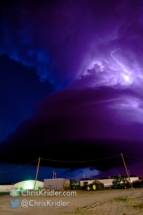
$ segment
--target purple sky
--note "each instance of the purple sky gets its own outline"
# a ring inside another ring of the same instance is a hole
[[[49,149],[52,150],[57,147],[59,154],[58,158],[73,159],[62,151],[68,147],[73,154],[76,147],[75,158],[78,159],[101,157],[118,154],[122,152],[137,157],[143,157],[143,52],[143,2],[140,0],[105,1],[87,0],[55,0],[53,1],[13,1],[10,3],[7,1],[1,3],[1,22],[0,39],[2,44],[0,48],[1,92],[1,154],[5,155],[7,149],[15,151],[22,150],[26,147],[30,149],[35,148],[36,156],[46,156],[45,152]],[[20,162],[27,160],[23,156],[19,156]],[[87,148],[92,151],[91,156],[87,154]],[[56,159],[55,155],[51,153],[50,158]],[[97,168],[104,169],[103,165],[97,165]],[[4,162],[4,156],[0,159]],[[10,159],[15,161],[11,155]],[[106,165],[108,170],[110,165]]]

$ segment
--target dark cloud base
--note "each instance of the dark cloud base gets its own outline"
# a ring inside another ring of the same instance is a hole
[[[92,166],[99,170],[103,171],[114,167],[123,166],[121,156],[114,157],[106,160],[101,158],[111,157],[115,155],[120,155],[121,153],[132,156],[136,156],[136,152],[139,156],[139,147],[142,143],[132,142],[118,141],[96,140],[92,141],[88,140],[69,140],[60,142],[52,143],[46,143],[39,138],[36,137],[32,139],[26,138],[22,140],[13,142],[6,142],[1,146],[0,157],[0,162],[15,163],[20,163],[24,164],[36,159],[36,158],[40,157],[53,160],[58,160],[55,162],[42,160],[42,165],[60,167],[64,168],[67,167],[71,168],[88,167]],[[135,162],[132,158],[128,158],[128,164],[131,164]],[[102,160],[91,162],[88,160],[97,160],[100,159]],[[142,152],[140,152],[140,157],[142,156]],[[80,162],[82,160],[86,161],[88,162]],[[80,161],[77,163],[74,163],[74,161]],[[67,161],[73,161],[73,163],[69,162]],[[62,161],[66,161],[68,162],[60,162]],[[138,147],[135,146],[138,145]]]
[[[127,90],[110,89],[111,88],[105,87],[98,89],[89,88],[85,89],[65,89],[47,96],[40,104],[34,116],[20,125],[16,131],[1,145],[0,158],[1,161],[24,163],[34,160],[39,157],[55,160],[57,160],[57,162],[42,162],[46,165],[54,165],[60,167],[68,167],[73,168],[89,166],[94,166],[101,171],[116,166],[121,165],[121,158],[117,159],[117,161],[111,159],[101,162],[74,163],[58,162],[66,160],[69,161],[94,160],[112,156],[123,153],[132,156],[138,156],[142,157],[143,142],[142,137],[142,124],[138,122],[134,122],[134,118],[130,118],[130,117],[138,114],[138,109],[134,110],[128,101],[128,97],[134,99],[134,94]],[[126,107],[122,111],[121,107]],[[133,161],[131,158],[129,162]]]

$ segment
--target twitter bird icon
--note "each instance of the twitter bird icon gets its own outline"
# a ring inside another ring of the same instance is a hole
[[[17,199],[14,201],[10,200],[10,204],[12,208],[14,208],[18,206],[19,202],[19,200]]]

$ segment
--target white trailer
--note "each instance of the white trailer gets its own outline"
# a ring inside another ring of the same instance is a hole
[[[113,181],[116,179],[112,177],[113,178],[106,178],[102,179],[104,178],[98,180],[103,183],[105,188],[111,188],[112,184],[113,186]],[[139,177],[135,176],[131,176],[130,178],[126,177],[125,177],[128,182],[132,183],[138,181],[139,181]],[[121,184],[123,184],[123,181],[121,181]]]
[[[70,189],[70,181],[69,179],[61,178],[55,178],[53,179],[44,179],[44,188],[51,190],[53,189],[54,190],[61,190]]]

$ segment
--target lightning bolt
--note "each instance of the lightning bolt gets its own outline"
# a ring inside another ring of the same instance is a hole
[[[122,52],[120,48],[118,48],[112,51],[111,52],[111,56],[114,61],[116,61],[116,62],[122,69],[124,73],[120,75],[125,79],[123,80],[127,81],[125,82],[132,83],[132,79],[133,79],[132,75],[133,71],[128,71],[120,61],[119,63],[119,61],[114,55],[115,52],[118,51]]]
[[[114,53],[119,50],[121,53],[121,49],[119,48],[116,49],[112,51],[111,50],[111,55],[112,59],[116,61],[118,65],[122,68],[125,73],[129,74],[129,73],[125,68],[123,65],[123,64],[120,63],[117,58],[114,57]]]
[[[121,74],[121,75],[124,79],[126,82],[131,83],[132,83],[134,78],[138,77],[143,80],[143,75],[139,74],[135,74],[135,70],[136,71],[142,70],[141,71],[143,70],[142,68],[135,69],[131,71],[127,70],[121,62],[119,62],[119,61],[114,55],[114,53],[118,51],[122,52],[120,48],[118,48],[112,51],[111,52],[111,56],[114,61],[116,61],[116,62],[122,69],[124,73],[125,74]]]

